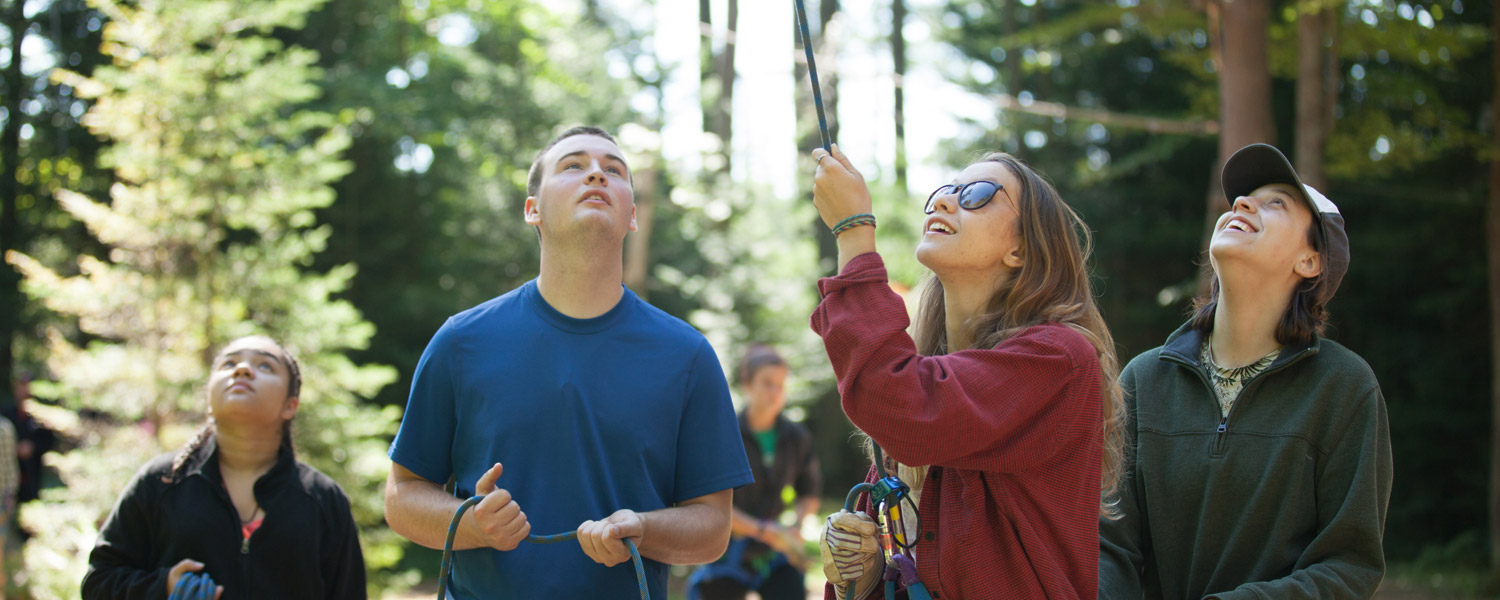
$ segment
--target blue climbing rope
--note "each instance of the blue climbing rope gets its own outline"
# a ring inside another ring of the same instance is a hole
[[[795,11],[799,26],[802,43],[805,53],[820,130],[823,149],[831,153],[831,142],[824,109],[814,57],[813,49],[803,0],[794,0]]]
[[[217,585],[207,573],[186,572],[180,578],[167,600],[214,600]]]
[[[459,524],[464,513],[482,500],[484,496],[475,496],[466,500],[458,507],[450,523],[444,547],[440,570],[440,579],[437,600],[447,599],[446,591],[452,568],[453,546]],[[642,559],[636,546],[631,539],[625,538],[623,542],[631,554],[642,600],[650,600],[648,584]],[[548,535],[529,535],[525,540],[533,543],[547,544],[577,539],[577,531]]]

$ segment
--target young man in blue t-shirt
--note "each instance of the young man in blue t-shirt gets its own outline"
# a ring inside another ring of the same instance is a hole
[[[460,521],[450,589],[455,598],[598,598],[602,594],[628,597],[637,589],[633,569],[615,566],[631,559],[622,539],[632,538],[644,560],[652,597],[666,598],[667,564],[709,563],[723,553],[729,537],[732,488],[752,482],[723,373],[713,349],[698,331],[642,301],[622,285],[623,238],[636,229],[631,174],[614,139],[597,128],[574,128],[563,133],[540,152],[530,171],[524,221],[537,227],[542,248],[539,278],[449,319],[434,335],[417,367],[405,416],[390,451],[392,463],[386,494],[387,519],[396,532],[426,547],[443,548],[449,521],[463,498],[480,494],[486,498]],[[522,543],[529,533],[550,534],[577,530],[578,545]],[[442,490],[451,475],[456,483],[455,495]]]

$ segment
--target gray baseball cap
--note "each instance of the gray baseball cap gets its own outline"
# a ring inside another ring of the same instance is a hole
[[[1318,190],[1303,183],[1285,156],[1273,146],[1257,142],[1241,148],[1227,160],[1222,170],[1221,185],[1226,197],[1232,205],[1236,198],[1248,195],[1261,186],[1273,183],[1284,183],[1303,191],[1302,197],[1319,224],[1319,239],[1323,252],[1323,271],[1318,281],[1316,293],[1319,303],[1327,303],[1335,294],[1350,262],[1350,250],[1344,220],[1336,205]]]

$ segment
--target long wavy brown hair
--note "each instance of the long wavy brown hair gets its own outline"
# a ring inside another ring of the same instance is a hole
[[[974,348],[993,348],[1029,327],[1045,323],[1062,323],[1081,333],[1095,347],[1102,376],[1102,429],[1104,454],[1101,472],[1101,516],[1118,518],[1118,489],[1126,457],[1124,430],[1126,412],[1123,391],[1118,382],[1119,366],[1113,338],[1101,315],[1092,290],[1088,262],[1092,247],[1091,235],[1084,221],[1061,197],[1052,184],[1019,159],[1004,153],[989,153],[975,162],[996,162],[1010,170],[1020,184],[1020,190],[1010,190],[1016,200],[1018,216],[1015,221],[1022,246],[1023,265],[999,285],[983,313],[963,325],[969,329]],[[943,285],[936,277],[927,279],[915,317],[915,340],[918,352],[924,355],[940,355],[961,349],[948,346]]]

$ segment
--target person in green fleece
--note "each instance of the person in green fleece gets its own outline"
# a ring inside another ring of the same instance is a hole
[[[1325,196],[1302,182],[1284,156],[1271,145],[1255,144],[1238,150],[1223,166],[1222,187],[1234,206],[1216,222],[1209,252],[1214,278],[1207,294],[1197,300],[1194,315],[1159,347],[1139,355],[1120,373],[1132,421],[1126,428],[1134,458],[1118,497],[1121,519],[1101,519],[1100,597],[1107,599],[1225,599],[1371,598],[1385,570],[1382,539],[1392,481],[1392,461],[1385,401],[1371,368],[1355,353],[1321,335],[1327,316],[1325,310],[1350,262],[1343,217]]]

